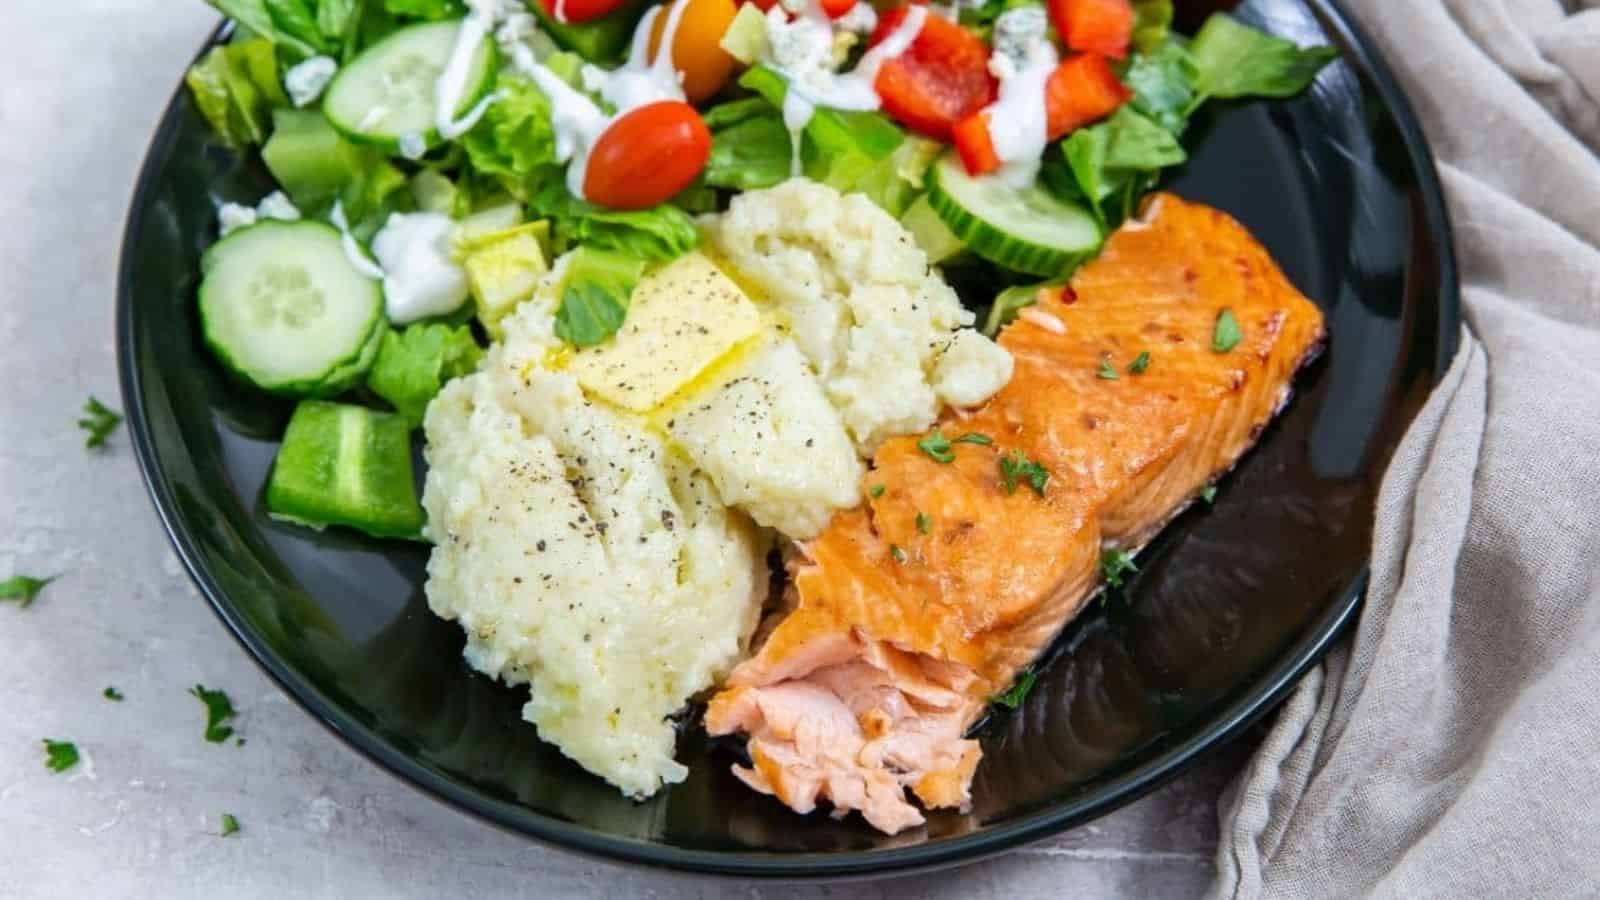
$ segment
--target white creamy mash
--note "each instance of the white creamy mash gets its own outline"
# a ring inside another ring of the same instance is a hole
[[[756,621],[767,588],[766,541],[742,514],[726,509],[709,481],[634,417],[585,398],[574,376],[547,368],[539,361],[560,345],[550,330],[552,309],[535,300],[505,320],[506,340],[492,349],[479,373],[451,382],[429,407],[425,424],[429,472],[422,502],[428,514],[427,536],[435,543],[426,591],[434,613],[460,622],[468,637],[466,659],[484,674],[533,689],[523,715],[567,755],[632,796],[646,796],[688,773],[673,757],[676,731],[668,718],[737,662]]]

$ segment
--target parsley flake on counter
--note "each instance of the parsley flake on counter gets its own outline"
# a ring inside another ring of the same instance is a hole
[[[1208,505],[1213,505],[1217,492],[1217,487],[1213,484],[1207,485],[1199,492],[1199,498]]]
[[[1128,573],[1138,571],[1138,567],[1133,561],[1133,557],[1123,549],[1108,547],[1103,550],[1101,557],[1101,571],[1107,586],[1111,588],[1121,588],[1124,584],[1124,576]]]
[[[1127,367],[1128,372],[1135,375],[1142,374],[1148,369],[1151,359],[1151,355],[1149,351],[1142,351],[1136,357]]]
[[[1233,349],[1239,344],[1243,337],[1241,328],[1233,312],[1228,308],[1224,308],[1218,315],[1215,323],[1212,344],[1213,351],[1220,353],[1227,353]]]
[[[1096,376],[1105,380],[1118,380],[1120,376],[1108,357],[1101,356],[1100,365]]]
[[[227,837],[240,831],[240,826],[236,817],[230,813],[223,813],[221,816],[221,824],[220,837]]]
[[[937,429],[919,441],[917,445],[920,450],[939,463],[946,464],[954,461],[955,455],[952,449],[953,444],[964,443],[986,446],[994,443],[991,437],[980,433],[970,432],[953,439],[946,438],[939,429]]]
[[[899,563],[903,563],[907,561],[907,556],[904,550],[895,544],[890,544],[889,549],[889,553],[894,560]]]
[[[931,517],[924,513],[919,511],[915,517],[915,525],[918,532],[925,535],[930,533],[932,522]]]
[[[1044,495],[1046,485],[1050,477],[1050,472],[1039,463],[1029,459],[1019,450],[1014,450],[1008,455],[1002,456],[999,461],[1002,478],[1007,494],[1014,494],[1019,480],[1025,478],[1039,497]]]
[[[104,698],[110,701],[121,702],[125,700],[124,696],[115,686],[109,686],[104,689],[103,694]]]
[[[886,489],[884,485],[878,484],[869,489],[869,493],[871,497],[876,498],[882,497]]]
[[[76,766],[80,760],[80,754],[75,744],[69,741],[60,741],[47,738],[43,740],[46,756],[45,766],[54,773],[61,773]]]
[[[20,609],[28,607],[43,589],[47,585],[59,576],[40,578],[24,575],[17,575],[0,582],[0,601],[17,601]]]
[[[1031,670],[1022,673],[1007,691],[991,698],[991,703],[1014,710],[1019,707],[1037,680],[1037,675]]]
[[[97,398],[90,396],[84,408],[85,417],[77,421],[78,426],[89,434],[84,445],[90,449],[102,447],[110,434],[124,421],[121,414],[104,406]]]
[[[205,732],[206,740],[213,743],[224,743],[235,731],[225,723],[234,717],[235,711],[227,694],[221,690],[213,691],[197,684],[189,693],[202,701],[207,710],[207,722]]]

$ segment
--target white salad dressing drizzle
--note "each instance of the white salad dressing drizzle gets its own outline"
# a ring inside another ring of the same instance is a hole
[[[329,217],[331,223],[340,231],[342,248],[348,261],[362,275],[374,280],[382,280],[385,272],[368,257],[350,231],[350,227],[342,206],[342,201],[335,201]]]
[[[532,57],[531,52],[513,55],[513,66],[533,80],[550,101],[557,162],[569,163],[565,179],[570,193],[581,199],[587,199],[583,191],[590,151],[614,122],[633,110],[652,103],[685,98],[671,50],[686,3],[680,3],[671,8],[655,60],[648,59],[652,28],[663,7],[653,6],[636,26],[627,63],[612,72],[587,64],[580,70],[585,88],[599,94],[616,109],[609,117],[589,95],[572,87]]]
[[[1032,183],[1037,175],[1048,139],[1046,86],[1059,61],[1058,53],[1047,35],[1048,17],[1041,7],[1029,6],[1006,11],[995,22],[995,51],[990,60],[990,70],[1000,82],[998,99],[983,111],[996,155],[1003,164],[996,176],[1012,186],[1022,187]]]
[[[454,119],[454,113],[465,98],[474,58],[481,44],[493,31],[499,7],[494,0],[472,4],[461,24],[446,68],[435,83],[435,126],[443,140],[454,140],[472,128],[497,98],[499,94],[491,94],[483,98],[460,119]]]
[[[841,24],[831,21],[816,2],[809,2],[790,21],[782,8],[775,7],[767,12],[768,48],[766,63],[786,79],[787,84],[782,117],[791,137],[793,174],[800,174],[800,134],[819,106],[850,111],[876,110],[882,105],[874,84],[881,66],[904,53],[918,37],[929,12],[922,6],[911,5],[903,22],[880,43],[865,53],[853,70],[841,74],[833,71],[834,28]],[[845,24],[855,27],[863,23],[863,19]],[[865,4],[857,2],[857,10]]]
[[[451,259],[450,243],[456,224],[445,214],[424,212],[409,214],[392,213],[372,241],[372,249],[381,267],[387,318],[394,324],[403,324],[453,311],[467,300],[469,288],[464,270]]]

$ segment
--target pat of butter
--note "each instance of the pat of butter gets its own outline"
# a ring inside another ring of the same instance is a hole
[[[641,280],[632,293],[625,322],[612,341],[575,353],[568,367],[585,391],[623,409],[643,414],[656,409],[730,351],[758,332],[761,326],[760,313],[744,292],[705,256],[697,252],[683,256]]]

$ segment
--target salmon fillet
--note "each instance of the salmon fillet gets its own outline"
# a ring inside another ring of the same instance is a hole
[[[1320,348],[1324,319],[1240,224],[1220,211],[1160,193],[1059,291],[1046,291],[999,338],[1016,362],[1012,382],[976,411],[947,411],[936,427],[946,437],[983,436],[951,445],[944,463],[919,447],[920,435],[889,440],[879,449],[864,483],[868,506],[840,514],[791,560],[790,589],[756,653],[736,668],[707,709],[705,725],[713,736],[744,732],[752,765],[733,768],[746,784],[805,814],[825,798],[839,816],[858,809],[870,824],[890,834],[923,823],[907,789],[926,807],[964,807],[981,750],[966,733],[992,697],[1039,655],[1096,591],[1103,546],[1140,547],[1246,451],[1289,397],[1292,375]],[[1226,353],[1212,347],[1221,311],[1234,315],[1243,337]],[[1029,461],[1049,474],[1039,490],[1018,467]],[[1126,369],[1144,351],[1151,355],[1142,374]],[[1119,377],[1102,377],[1103,363]]]

